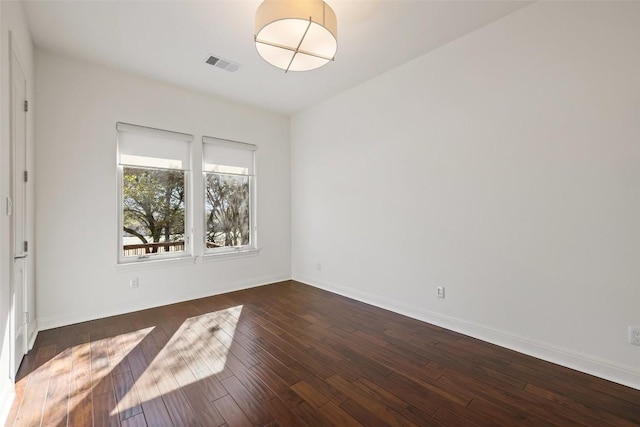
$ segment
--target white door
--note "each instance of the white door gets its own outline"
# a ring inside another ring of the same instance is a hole
[[[15,375],[27,350],[27,334],[26,281],[28,246],[26,242],[26,202],[27,198],[26,153],[26,78],[15,51],[15,47],[11,42],[11,66],[10,70],[11,86],[11,125],[11,200],[12,204],[11,219],[13,266],[11,273],[11,280],[13,347],[12,375]]]

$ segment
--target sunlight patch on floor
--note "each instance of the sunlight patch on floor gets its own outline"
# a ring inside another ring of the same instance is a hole
[[[153,331],[154,327],[147,328],[90,342],[89,335],[85,334],[86,341],[66,348],[56,354],[55,347],[51,345],[39,349],[36,357],[49,357],[51,358],[35,369],[26,377],[21,380],[28,381],[24,392],[26,400],[22,402],[22,406],[29,405],[30,388],[35,389],[42,386],[46,381],[48,390],[44,405],[44,412],[21,410],[15,423],[22,425],[40,425],[40,416],[45,418],[48,425],[57,425],[61,423],[66,423],[68,406],[69,415],[73,415],[82,400],[89,397],[99,383],[112,373],[110,372],[122,363],[132,349],[136,348],[145,337]],[[46,356],[47,352],[51,352],[51,356]]]
[[[174,392],[183,387],[187,387],[205,378],[222,372],[225,368],[229,351],[231,347],[243,306],[237,306],[188,318],[178,326],[175,332],[169,337],[154,333],[151,338],[143,341],[129,356],[131,367],[131,376],[133,383],[122,396],[116,395],[117,405],[112,414],[129,410],[140,404]],[[152,359],[148,367],[144,370],[144,362]]]

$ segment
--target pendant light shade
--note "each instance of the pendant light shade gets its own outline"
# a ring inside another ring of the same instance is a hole
[[[337,49],[337,20],[334,11],[322,0],[266,0],[257,8],[255,22],[255,41],[258,52],[263,59],[274,66],[287,71],[306,71],[318,68],[333,60]]]

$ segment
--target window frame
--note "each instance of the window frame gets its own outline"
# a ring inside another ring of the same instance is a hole
[[[259,251],[258,242],[257,211],[257,153],[258,147],[254,144],[214,137],[202,136],[202,179],[203,191],[202,198],[203,206],[202,217],[203,233],[202,237],[203,251],[203,256],[207,258],[219,257],[240,256],[248,254],[254,254]],[[205,167],[205,148],[207,144],[220,145],[241,150],[246,150],[251,152],[252,156],[252,164],[253,174],[243,175],[248,177],[249,191],[249,244],[245,245],[229,247],[209,248],[207,246],[207,175],[211,174],[226,175],[234,175],[228,173],[207,171]]]
[[[117,208],[117,265],[123,265],[168,260],[175,260],[193,257],[192,197],[191,174],[191,166],[193,162],[192,147],[194,136],[189,134],[119,122],[116,126],[117,144],[116,178]],[[134,256],[124,256],[124,238],[123,234],[124,220],[123,188],[125,167],[132,167],[141,169],[175,171],[182,171],[184,179],[184,250],[179,252],[167,252]],[[182,169],[125,165],[121,164],[120,141],[120,132],[126,132],[139,133],[183,141],[189,145],[189,156],[188,163]]]

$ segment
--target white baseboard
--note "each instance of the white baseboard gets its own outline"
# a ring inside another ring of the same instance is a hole
[[[8,378],[4,378],[0,384],[0,425],[5,425],[15,397],[15,393],[14,384],[12,380]]]
[[[289,275],[279,275],[229,283],[217,287],[215,289],[207,288],[168,298],[159,298],[149,301],[136,302],[129,304],[125,304],[103,308],[89,312],[72,313],[46,317],[38,318],[37,322],[40,331],[103,318],[161,306],[207,297],[269,284],[287,280],[291,280]]]
[[[28,351],[32,350],[39,331],[38,327],[38,323],[36,319],[34,321],[30,323],[28,330],[29,330],[28,343]]]
[[[294,275],[293,280],[388,310],[494,344],[553,363],[640,390],[640,372],[630,367],[620,365],[588,355],[543,343],[534,341],[524,337],[432,312],[355,289],[337,285],[302,275]]]

